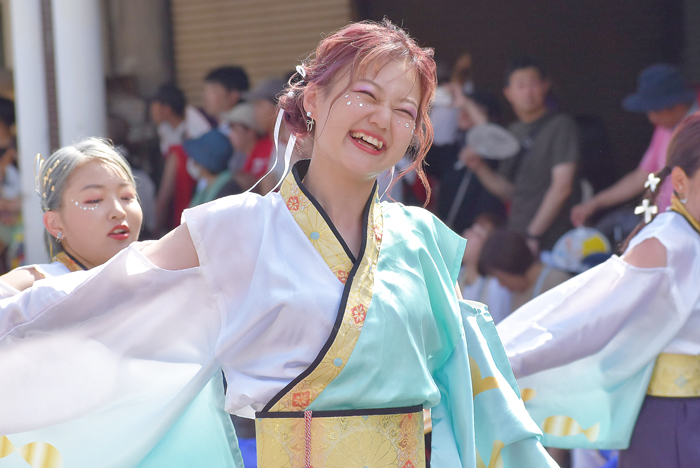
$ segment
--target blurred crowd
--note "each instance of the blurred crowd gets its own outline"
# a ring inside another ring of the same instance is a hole
[[[552,93],[552,78],[534,58],[513,59],[505,69],[503,95],[516,119],[503,128],[500,97],[483,91],[473,80],[473,66],[470,54],[463,54],[451,69],[438,64],[438,90],[431,116],[435,131],[434,143],[426,159],[433,196],[428,205],[445,223],[468,239],[460,282],[464,298],[487,303],[496,323],[536,296],[603,261],[613,254],[642,218],[634,212],[650,175],[665,167],[667,147],[674,129],[684,117],[698,110],[697,92],[687,87],[677,68],[666,64],[653,65],[639,72],[636,89],[631,89],[621,104],[626,111],[645,114],[655,130],[636,168],[616,182],[601,169],[610,155],[606,126],[600,116],[569,116]],[[421,203],[426,200],[418,185],[409,182],[404,193],[404,203]],[[657,208],[662,212],[670,205],[671,189],[667,182],[662,188]]]
[[[499,97],[485,92],[473,80],[471,56],[464,54],[451,70],[438,64],[438,90],[431,116],[435,131],[435,141],[425,161],[435,196],[428,205],[444,222],[468,239],[459,280],[464,298],[486,303],[496,324],[530,300],[605,260],[612,255],[640,222],[643,211],[636,208],[652,177],[666,166],[666,153],[675,127],[688,115],[698,111],[697,92],[687,87],[676,68],[666,64],[655,64],[639,72],[636,89],[631,89],[621,105],[627,112],[645,113],[654,130],[646,152],[638,157],[638,167],[614,182],[602,169],[610,156],[606,127],[599,116],[568,116],[552,92],[552,78],[534,58],[514,59],[505,70],[503,94],[516,119],[503,128]],[[549,449],[561,467],[592,468],[616,466],[616,452]],[[657,199],[658,211],[665,211],[671,203],[672,188],[666,180]],[[419,184],[407,187],[404,202],[424,202]]]
[[[637,85],[621,105],[630,112],[646,113],[655,130],[645,154],[640,156],[638,167],[611,186],[610,175],[599,169],[610,155],[606,128],[600,116],[568,116],[552,92],[553,77],[533,58],[514,59],[505,69],[502,97],[484,91],[474,80],[472,57],[464,53],[451,67],[438,62],[438,88],[430,116],[434,127],[434,142],[425,161],[433,194],[429,201],[420,182],[409,176],[394,181],[391,172],[380,178],[381,191],[387,200],[426,206],[452,228],[468,239],[460,282],[465,298],[486,302],[497,322],[528,300],[605,259],[636,225],[640,217],[634,214],[635,199],[642,194],[647,175],[664,167],[667,146],[674,127],[688,114],[697,109],[697,93],[686,86],[676,68],[660,63],[641,71]],[[284,165],[281,160],[289,135],[282,125],[277,146],[273,137],[277,114],[276,99],[293,73],[262,80],[252,89],[246,71],[240,66],[223,66],[207,72],[202,82],[203,98],[202,108],[189,104],[183,92],[173,83],[163,84],[153,96],[141,97],[132,78],[108,79],[109,137],[133,166],[144,214],[143,239],[157,238],[179,224],[183,209],[250,189],[265,195],[283,175]],[[0,248],[3,252],[3,270],[17,266],[22,262],[19,176],[16,166],[13,101],[0,98]],[[516,119],[504,127],[504,103],[510,106]],[[658,209],[667,208],[671,189],[664,186]],[[292,157],[296,159],[308,157],[311,148],[299,147]],[[410,165],[410,154],[395,168],[399,170]]]
[[[425,163],[433,197],[428,197],[420,181],[408,175],[395,181],[393,174],[410,165],[410,154],[380,180],[380,192],[389,201],[425,206],[468,241],[458,282],[465,299],[486,303],[496,323],[533,298],[608,258],[639,222],[635,207],[649,175],[664,168],[667,148],[674,129],[684,117],[698,110],[697,92],[687,87],[675,66],[654,64],[639,73],[637,86],[621,104],[628,112],[645,113],[655,130],[636,168],[615,182],[600,169],[610,154],[606,127],[599,116],[570,116],[552,93],[553,78],[534,58],[516,58],[505,68],[502,97],[486,92],[474,80],[472,57],[465,53],[451,66],[438,63],[438,89],[430,115],[435,137]],[[251,189],[261,194],[268,193],[283,175],[284,165],[280,160],[290,136],[282,125],[277,143],[274,139],[278,96],[294,73],[263,80],[251,88],[246,70],[239,66],[222,66],[207,73],[202,82],[204,100],[201,108],[188,103],[184,93],[173,83],[164,83],[153,96],[140,96],[132,78],[108,79],[108,136],[132,166],[144,215],[142,239],[156,239],[180,224],[181,213],[187,208]],[[14,102],[0,97],[0,248],[4,272],[22,264],[21,191],[16,154]],[[672,189],[666,182],[657,201],[660,211],[668,208]],[[294,160],[309,157],[311,148],[301,146],[293,155]],[[581,458],[599,457],[596,463],[576,466],[603,466],[602,454],[580,453]],[[510,106],[515,120],[504,126],[504,103]],[[245,427],[238,427],[240,439],[255,437]]]

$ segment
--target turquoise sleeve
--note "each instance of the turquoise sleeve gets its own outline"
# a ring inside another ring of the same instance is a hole
[[[441,369],[434,374],[434,378],[439,389],[441,398],[439,404],[431,410],[431,414],[433,426],[432,437],[432,452],[431,465],[438,467],[475,467],[476,457],[474,439],[474,407],[472,401],[471,380],[469,374],[469,366],[466,342],[462,341],[454,350]]]
[[[433,466],[496,466],[526,468],[556,468],[556,464],[549,456],[540,443],[541,432],[528,414],[520,397],[508,362],[490,316],[481,305],[460,301],[460,309],[464,331],[464,340],[456,346],[442,368],[434,374],[441,393],[441,401],[433,410]]]
[[[435,231],[435,238],[436,242],[449,271],[453,286],[457,281],[467,241],[449,228],[441,221],[437,218],[433,216],[432,218]]]

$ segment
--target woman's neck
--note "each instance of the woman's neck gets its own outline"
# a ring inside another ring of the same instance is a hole
[[[349,178],[343,168],[326,163],[326,158],[316,158],[312,157],[307,174],[304,180],[304,185],[319,203],[329,217],[347,245],[356,257],[359,253],[361,243],[363,235],[362,230],[364,209],[374,186],[374,181],[366,181],[362,182]]]

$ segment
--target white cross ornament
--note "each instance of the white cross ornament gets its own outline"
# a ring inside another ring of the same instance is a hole
[[[659,179],[661,178],[656,177],[654,173],[650,173],[646,182],[645,183],[644,187],[646,188],[650,188],[651,192],[655,192],[656,189],[661,180]]]
[[[650,223],[653,215],[657,214],[658,210],[657,206],[651,205],[649,199],[645,199],[642,201],[642,205],[636,207],[634,213],[635,214],[644,214],[644,219],[646,224]]]

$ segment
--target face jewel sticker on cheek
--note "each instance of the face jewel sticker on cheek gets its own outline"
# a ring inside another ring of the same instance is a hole
[[[85,206],[81,205],[78,201],[71,199],[71,201],[75,206],[84,211],[94,211],[98,209],[99,205],[100,204],[96,203],[90,206]]]
[[[413,123],[413,128],[412,127],[411,133],[412,135],[415,129],[415,122],[414,124],[413,121],[414,120],[410,120],[404,124],[406,128],[411,128],[411,125]],[[397,122],[400,126],[402,122],[401,120],[397,120]]]

